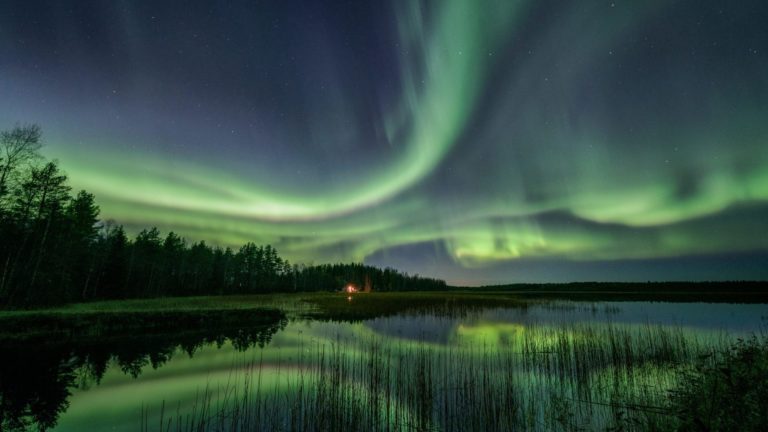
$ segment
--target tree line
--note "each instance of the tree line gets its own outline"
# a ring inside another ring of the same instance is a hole
[[[101,221],[94,195],[85,191],[73,192],[56,161],[45,161],[41,155],[41,128],[36,125],[20,125],[0,133],[0,305],[7,307],[24,307],[82,301],[170,296],[215,295],[307,291],[336,291],[348,284],[380,291],[415,290],[437,290],[447,287],[444,281],[405,274],[389,268],[381,269],[361,264],[339,264],[312,266],[290,264],[270,245],[262,246],[250,242],[235,250],[227,247],[211,246],[202,241],[190,243],[172,231],[162,236],[157,228],[146,228],[130,239],[122,225]]]

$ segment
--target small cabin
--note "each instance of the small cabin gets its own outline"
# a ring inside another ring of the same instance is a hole
[[[341,290],[341,292],[348,294],[359,293],[370,293],[372,290],[372,285],[370,277],[366,275],[364,285],[361,287],[355,283],[349,282],[345,284]]]

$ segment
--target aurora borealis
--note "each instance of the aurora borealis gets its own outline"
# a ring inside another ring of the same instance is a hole
[[[761,1],[598,1],[448,0],[428,2],[253,1],[61,1],[13,0],[0,4],[0,130],[19,122],[38,122],[45,132],[45,156],[59,159],[73,186],[95,193],[104,218],[124,224],[132,234],[149,225],[182,234],[189,240],[236,247],[248,241],[271,244],[293,262],[363,261],[469,284],[527,281],[709,279],[768,279],[768,20],[768,3]]]

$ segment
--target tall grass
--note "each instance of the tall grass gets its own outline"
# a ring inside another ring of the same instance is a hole
[[[666,409],[667,393],[676,384],[677,368],[693,363],[700,355],[723,347],[729,340],[725,337],[706,339],[681,327],[650,325],[600,324],[573,324],[556,326],[540,325],[524,326],[497,340],[475,339],[445,345],[372,336],[353,344],[343,340],[303,340],[293,356],[264,364],[263,356],[239,370],[225,387],[202,390],[191,411],[168,414],[165,407],[158,421],[158,407],[143,409],[141,424],[143,430],[182,431],[318,431],[343,430],[390,431],[613,430],[666,430],[678,426],[678,419]]]

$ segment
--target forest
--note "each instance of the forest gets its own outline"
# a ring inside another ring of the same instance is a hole
[[[446,287],[445,281],[406,274],[390,268],[382,269],[357,263],[312,265],[291,264],[270,245],[259,245],[249,242],[234,250],[228,247],[212,246],[203,241],[190,243],[172,231],[163,236],[155,226],[144,229],[131,239],[122,226],[111,221],[100,221],[100,210],[93,194],[83,191],[73,192],[64,173],[56,161],[46,161],[41,154],[42,134],[39,125],[18,125],[0,133],[0,307],[21,308],[98,300],[177,296],[216,295],[308,291],[339,291],[348,283],[378,291],[439,290]]]

